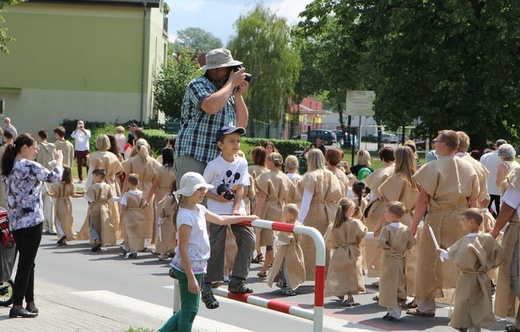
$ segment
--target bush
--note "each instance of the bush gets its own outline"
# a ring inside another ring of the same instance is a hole
[[[294,155],[296,151],[300,151],[309,145],[309,142],[300,140],[283,140],[279,139],[257,138],[253,138],[245,137],[241,139],[241,149],[246,155],[249,162],[250,160],[250,154],[252,149],[256,146],[262,145],[266,142],[273,142],[278,152],[282,155],[284,159],[289,155]]]
[[[284,158],[291,154],[295,154],[296,151],[302,151],[310,142],[298,140],[287,140],[260,138],[241,137],[241,149],[245,154],[248,161],[250,162],[250,155],[253,148],[266,142],[270,141],[274,143],[277,150]],[[90,147],[91,153],[97,150],[95,143],[97,136],[101,134],[116,134],[115,128],[119,125],[125,126],[125,131],[130,123],[134,122],[139,126],[143,125],[136,121],[130,121],[123,124],[108,124],[104,122],[87,122],[86,129],[91,130]],[[145,127],[145,138],[151,146],[153,156],[160,155],[162,149],[166,146],[166,140],[171,137],[176,135],[167,134],[162,129],[150,129]],[[70,135],[76,128],[77,120],[64,119],[61,125],[68,131],[66,135],[70,140]],[[128,135],[128,129],[125,134]]]

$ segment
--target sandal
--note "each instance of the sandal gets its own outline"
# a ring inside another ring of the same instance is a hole
[[[263,253],[262,255],[261,253],[259,254],[254,258],[253,258],[251,262],[254,263],[261,263],[264,259]]]
[[[505,331],[508,332],[520,332],[520,329],[517,329],[514,324],[509,324],[505,326]]]
[[[405,303],[402,305],[401,306],[402,309],[413,309],[417,308],[417,302],[416,304],[415,300],[410,301],[412,302],[406,303]]]
[[[372,300],[378,302],[379,300],[379,296],[377,295],[373,297]]]
[[[287,287],[282,290],[282,294],[288,296],[295,296],[296,294],[296,292],[291,288],[289,287]]]
[[[406,314],[417,316],[426,317],[435,317],[435,313],[429,312],[423,312],[416,308],[412,308],[414,309],[408,309],[406,312]]]
[[[287,287],[287,283],[281,280],[278,280],[276,284],[277,287],[281,289],[283,289]]]
[[[257,273],[257,276],[262,278],[266,278],[267,276],[267,272],[261,272],[261,271]]]
[[[246,294],[253,293],[253,290],[247,287],[241,282],[234,281],[230,281],[228,285],[228,291],[232,293],[239,294]]]
[[[202,292],[202,300],[205,305],[207,309],[215,309],[219,307],[219,303],[214,296],[213,292],[211,291],[209,292]]]

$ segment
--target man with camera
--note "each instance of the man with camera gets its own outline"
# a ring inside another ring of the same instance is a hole
[[[221,48],[212,50],[206,54],[206,64],[200,68],[205,74],[191,81],[188,85],[183,101],[181,113],[181,124],[175,147],[176,153],[175,163],[176,177],[181,178],[187,171],[196,171],[202,174],[207,163],[217,157],[218,153],[215,143],[215,138],[218,130],[227,125],[233,125],[246,128],[249,116],[248,109],[242,96],[247,90],[251,76],[245,72],[240,61],[234,60],[229,50]]]
[[[74,153],[76,158],[78,174],[79,179],[79,183],[83,183],[83,167],[84,165],[88,174],[88,163],[87,157],[89,154],[89,140],[91,136],[91,131],[84,128],[85,124],[84,120],[77,120],[77,128],[72,132],[71,136],[75,141],[74,145],[75,147],[75,151]]]

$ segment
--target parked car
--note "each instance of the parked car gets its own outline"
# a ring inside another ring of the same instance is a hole
[[[414,140],[414,141],[416,148],[417,151],[422,151],[426,149],[426,141],[419,139]]]
[[[377,141],[377,135],[369,134],[366,135],[361,137],[361,141],[364,142],[369,142],[376,143]]]
[[[340,145],[340,147],[345,148],[349,148],[353,146],[357,149],[358,147],[359,149],[359,144],[357,136],[352,134],[348,136],[350,136],[350,140],[347,139],[347,135],[342,131],[340,130],[336,130],[335,132],[337,139],[337,141]]]
[[[322,137],[324,145],[331,145],[337,142],[337,138],[335,132],[331,130],[321,129],[315,129],[309,131],[307,137],[307,141],[312,142],[310,143],[315,143],[318,137]]]
[[[381,142],[386,143],[398,143],[399,140],[397,135],[388,133],[382,133],[381,136]]]
[[[381,136],[381,142],[384,143],[397,143],[398,139],[397,135],[393,134],[386,133],[382,133]],[[372,134],[368,134],[364,136],[361,139],[362,142],[370,142],[375,143],[379,140],[377,140],[377,135]]]

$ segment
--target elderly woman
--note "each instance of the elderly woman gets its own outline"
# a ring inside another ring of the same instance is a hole
[[[306,155],[308,166],[308,170],[298,182],[297,186],[302,195],[302,202],[298,220],[304,223],[304,225],[316,228],[324,236],[329,224],[333,223],[339,200],[343,197],[344,187],[336,176],[325,167],[325,158],[321,150],[313,148]],[[306,273],[306,280],[314,280],[315,276],[315,266],[316,256],[314,241],[309,237],[304,237],[301,244],[302,249],[304,253]]]
[[[504,181],[509,173],[514,169],[520,165],[519,163],[515,161],[516,151],[512,145],[508,144],[502,144],[498,149],[498,156],[500,157],[501,161],[497,169],[496,184],[500,189],[502,196],[507,188],[507,184]]]

